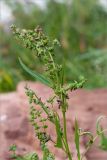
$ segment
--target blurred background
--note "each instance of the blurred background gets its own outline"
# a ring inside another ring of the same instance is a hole
[[[25,64],[34,70],[41,72],[42,68],[40,63],[28,49],[23,48],[19,42],[15,40],[10,30],[11,23],[17,25],[17,27],[29,29],[34,29],[38,25],[40,25],[48,36],[53,39],[56,38],[61,42],[62,47],[57,49],[55,54],[56,54],[57,61],[61,62],[63,58],[65,62],[66,81],[78,80],[79,76],[84,76],[88,80],[85,87],[90,89],[95,88],[107,87],[107,0],[44,0],[0,0],[0,92],[7,92],[15,90],[16,86],[19,81],[26,80],[33,80],[28,74],[24,72],[20,65],[18,61],[18,57],[21,57]]]

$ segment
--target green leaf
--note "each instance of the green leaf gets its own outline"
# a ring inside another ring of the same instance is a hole
[[[81,160],[80,147],[79,143],[80,139],[79,133],[79,129],[77,120],[75,118],[75,143],[77,152],[78,160]]]
[[[19,61],[23,69],[33,77],[37,80],[50,87],[51,87],[51,84],[49,80],[48,80],[43,76],[36,72],[34,72],[25,65],[19,57]]]
[[[102,134],[100,136],[101,140],[100,138],[100,148],[103,150],[107,151],[107,137],[102,131]]]
[[[62,148],[63,147],[62,140],[62,136],[60,124],[59,118],[56,114],[55,121],[56,131],[57,137],[57,141],[55,146],[59,148]]]

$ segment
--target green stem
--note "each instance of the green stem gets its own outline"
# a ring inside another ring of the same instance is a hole
[[[64,135],[65,143],[66,147],[65,145],[66,149],[66,150],[69,160],[72,160],[72,157],[70,152],[68,143],[67,136],[66,123],[66,119],[65,112],[63,112],[63,119],[64,131]]]
[[[54,60],[50,52],[49,53],[50,58],[52,61],[53,67],[56,71],[56,68]],[[59,86],[59,78],[57,72],[55,72],[57,83]]]
[[[68,143],[67,136],[66,121],[66,114],[65,116],[66,111],[65,100],[66,100],[63,94],[62,93],[58,96],[61,98],[62,103],[62,107],[63,121],[63,127],[64,131],[63,136],[63,140],[65,148],[66,149],[64,149],[69,159],[70,160],[72,160],[72,155],[71,155]],[[64,77],[59,77],[57,73],[56,71],[55,75],[56,74],[57,85],[59,89],[60,88],[64,85],[63,84],[62,79],[61,81],[62,83],[58,83],[60,82],[60,78],[63,78],[64,80]],[[53,64],[53,68],[56,69],[56,67],[52,56],[49,52],[50,58],[52,60]]]

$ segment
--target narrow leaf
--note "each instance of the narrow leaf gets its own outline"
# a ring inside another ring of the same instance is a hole
[[[102,131],[102,134],[100,136],[100,148],[103,150],[107,151],[107,137]]]
[[[80,148],[79,141],[80,141],[79,134],[79,129],[77,120],[75,118],[75,143],[77,152],[78,160],[81,160]]]
[[[63,147],[62,140],[62,134],[61,136],[62,132],[61,134],[61,129],[58,116],[56,116],[55,119],[56,132],[57,136],[57,141],[55,146],[59,148],[62,148]]]
[[[25,65],[19,57],[19,61],[23,69],[33,77],[37,80],[50,87],[51,87],[51,84],[49,80],[48,80],[43,76],[36,72],[34,72]]]

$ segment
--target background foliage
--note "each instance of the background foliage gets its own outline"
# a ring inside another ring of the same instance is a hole
[[[65,2],[61,3],[54,0],[53,1],[49,0],[46,1],[46,6],[43,8],[38,7],[35,3],[19,3],[16,1],[7,0],[9,1],[4,0],[11,9],[13,14],[13,20],[10,25],[13,23],[19,27],[29,29],[33,29],[39,24],[43,28],[44,32],[52,38],[52,39],[57,38],[61,42],[62,48],[56,49],[55,52],[58,62],[64,60],[66,71],[66,77],[67,77],[66,81],[70,81],[76,79],[77,81],[80,75],[84,76],[88,81],[86,87],[91,88],[102,87],[106,87],[107,83],[107,62],[106,64],[107,58],[107,8],[105,8],[100,4],[98,0],[86,0],[88,1],[82,0],[83,1],[77,0],[69,1],[69,3]],[[29,75],[23,72],[18,61],[18,57],[21,57],[26,65],[32,69],[42,71],[41,65],[34,55],[30,53],[29,49],[24,49],[21,45],[16,42],[12,35],[11,31],[6,31],[4,26],[0,24],[0,40],[1,44],[0,51],[0,90],[1,92],[13,90],[15,89],[17,83],[22,80],[25,79],[29,80]]]

